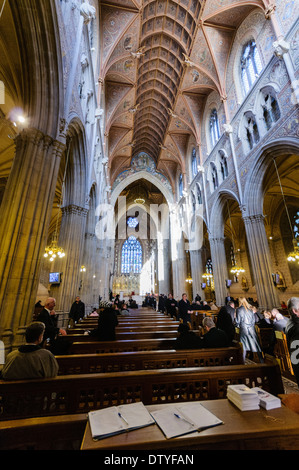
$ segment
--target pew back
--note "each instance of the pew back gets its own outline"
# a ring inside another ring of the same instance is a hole
[[[228,384],[244,383],[250,387],[260,386],[265,390],[275,395],[283,393],[283,385],[278,364],[265,364],[258,364],[212,367],[126,372],[74,375],[62,376],[52,379],[17,381],[0,381],[0,421],[14,419],[44,416],[84,413],[105,407],[141,401],[146,405],[154,404],[225,398]]]
[[[243,357],[241,347],[224,348],[174,351],[176,350],[139,352],[126,352],[106,354],[94,354],[76,355],[56,356],[59,366],[59,375],[81,374],[123,371],[161,369],[218,366],[243,364]]]

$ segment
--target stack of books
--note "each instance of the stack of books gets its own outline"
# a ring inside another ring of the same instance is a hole
[[[259,410],[259,397],[257,392],[242,384],[238,384],[236,385],[229,385],[227,388],[227,398],[237,406],[241,411],[254,410]]]
[[[250,388],[245,385],[240,384],[238,385],[229,385],[227,389],[227,398],[237,406],[241,411],[252,410],[257,410],[261,407],[267,410],[275,408],[281,407],[281,400],[273,395],[265,391],[259,387]]]

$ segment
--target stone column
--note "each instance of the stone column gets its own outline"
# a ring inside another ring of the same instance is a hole
[[[216,306],[223,306],[225,303],[225,299],[227,291],[225,281],[228,277],[227,263],[225,251],[224,238],[210,238],[209,241],[210,241],[211,255],[213,266],[213,271],[215,291],[216,301]]]
[[[64,143],[55,140],[36,129],[27,129],[17,136],[15,155],[0,210],[0,218],[2,222],[0,230],[0,334],[5,344],[7,349],[16,348],[22,342],[25,328],[31,322],[32,318],[38,285],[40,265],[43,251],[45,247],[53,203],[58,172],[62,153],[64,149]]]
[[[59,244],[64,250],[66,255],[65,258],[55,261],[55,270],[62,272],[62,281],[60,286],[52,286],[51,291],[51,295],[56,298],[57,311],[64,312],[68,312],[77,295],[81,296],[80,289],[80,268],[83,261],[83,252],[85,232],[86,223],[87,209],[73,204],[62,208],[62,216],[59,239]]]
[[[270,252],[265,228],[264,223],[264,216],[258,213],[257,215],[243,216],[251,261],[253,269],[254,282],[257,294],[257,298],[260,308],[265,309],[271,309],[280,305],[279,298],[274,286],[272,279],[272,272]]]
[[[203,254],[202,249],[198,249],[200,250],[191,250],[190,253],[190,259],[191,269],[193,284],[193,294],[194,298],[198,293],[200,295],[202,299],[205,299],[205,295],[204,291],[201,286],[201,284],[203,281],[202,275],[205,271],[205,269],[203,259]]]

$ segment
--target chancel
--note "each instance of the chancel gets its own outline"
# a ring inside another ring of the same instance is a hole
[[[288,328],[276,331],[274,308],[296,327],[299,311],[299,84],[298,75],[299,57],[298,2],[207,0],[0,0],[0,372],[8,353],[24,347],[26,328],[35,320],[50,298],[55,306],[53,310],[44,309],[58,332],[56,358],[60,368],[59,377],[32,382],[0,380],[0,449],[116,449],[211,448],[246,449],[275,448],[299,449],[297,365],[290,359],[290,341],[299,341],[299,331],[290,339]],[[225,424],[196,434],[190,444],[184,438],[168,443],[157,425],[128,433],[128,443],[123,435],[110,437],[96,444],[90,437],[86,413],[104,407],[142,400],[151,412],[164,405],[171,406],[177,401],[203,402]],[[179,325],[183,322],[177,306],[183,295],[191,303],[186,326],[200,338],[204,337],[203,319],[210,316],[217,328],[217,314],[231,315],[235,336],[227,348],[175,350]],[[256,411],[237,411],[226,397],[227,385],[237,382],[255,387],[257,383],[268,392],[283,397],[280,410],[268,410],[272,428],[267,428]],[[262,354],[251,348],[243,357],[244,332],[237,320],[239,307],[247,304]],[[108,308],[118,317],[114,341],[98,341],[91,333],[98,328],[98,316]],[[70,322],[70,309],[77,297],[85,304],[85,317]],[[243,413],[253,413],[252,424],[242,421]],[[44,337],[43,347],[51,349],[51,341]],[[270,328],[260,326],[267,316]],[[232,412],[231,427],[226,422]]]

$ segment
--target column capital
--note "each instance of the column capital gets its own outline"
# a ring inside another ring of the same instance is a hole
[[[86,217],[88,212],[88,209],[85,208],[74,204],[70,204],[70,205],[62,207],[61,209],[62,213],[62,216],[72,214],[78,215],[84,217]]]
[[[262,214],[254,214],[256,215],[252,215],[244,216],[243,214],[243,220],[245,224],[252,224],[256,223],[264,222],[265,216]]]

